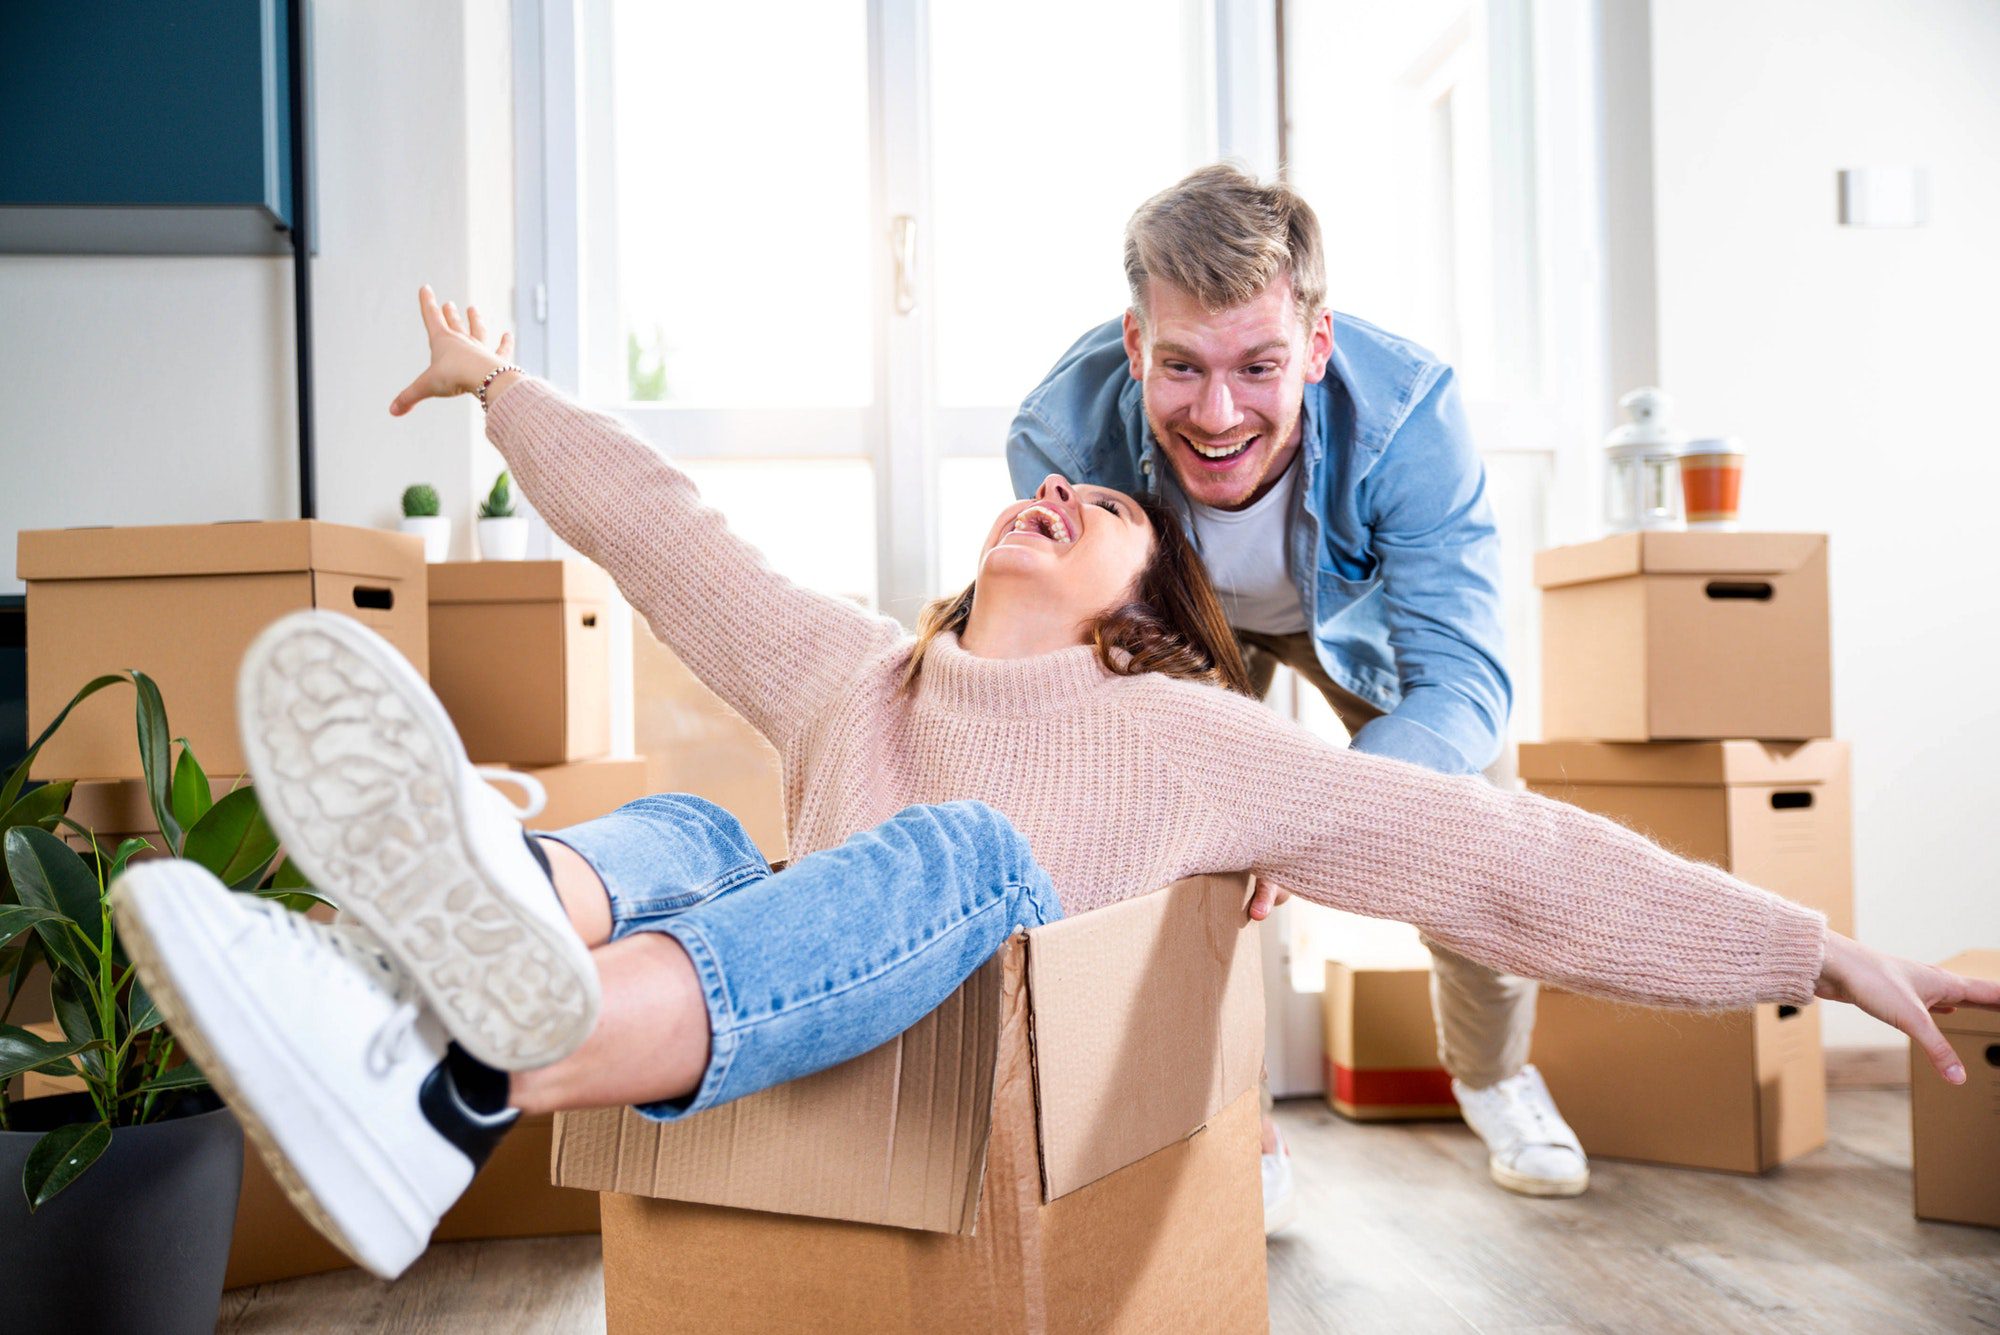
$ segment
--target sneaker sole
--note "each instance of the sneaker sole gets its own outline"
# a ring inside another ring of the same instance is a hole
[[[1493,1180],[1508,1191],[1523,1195],[1544,1198],[1563,1198],[1579,1196],[1587,1190],[1589,1183],[1588,1172],[1577,1178],[1565,1179],[1545,1179],[1522,1174],[1489,1160],[1489,1170]]]
[[[545,1066],[576,1050],[592,1031],[599,1004],[598,981],[587,950],[569,927],[527,908],[519,894],[552,895],[545,878],[517,893],[481,857],[461,782],[470,769],[459,736],[428,686],[395,648],[352,620],[329,613],[299,613],[272,624],[250,647],[239,675],[238,708],[242,742],[268,821],[311,880],[377,937],[414,979],[444,1027],[478,1060],[505,1071]]]
[[[351,1152],[351,1133],[328,1125],[319,1110],[329,1105],[281,1043],[271,1041],[254,1000],[240,993],[223,998],[235,1046],[257,1046],[256,1067],[266,1074],[255,1081],[222,1058],[198,1012],[160,958],[146,913],[134,895],[113,895],[114,915],[122,944],[168,1030],[227,1105],[278,1186],[301,1216],[350,1259],[383,1279],[395,1279],[426,1249],[430,1235],[410,1228],[405,1211],[398,1210],[365,1157]],[[221,943],[210,942],[213,967],[204,971],[201,984],[220,994],[235,992]],[[288,1084],[292,1097],[281,1096],[273,1086]],[[149,871],[152,880],[179,874]]]

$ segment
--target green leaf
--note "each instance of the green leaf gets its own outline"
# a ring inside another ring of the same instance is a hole
[[[87,985],[95,980],[96,970],[79,941],[78,930],[98,939],[102,930],[102,910],[96,877],[78,854],[54,835],[34,827],[15,827],[4,835],[5,860],[22,904],[55,912],[70,921],[38,921],[37,934],[52,961],[64,965]]]
[[[193,1062],[189,1061],[173,1067],[151,1080],[145,1082],[132,1092],[136,1094],[151,1092],[182,1090],[200,1087],[208,1083],[205,1076]]]
[[[259,898],[279,902],[292,912],[303,912],[319,905],[338,911],[339,905],[312,889],[281,891],[266,888],[248,891]]]
[[[107,886],[117,879],[131,858],[139,852],[149,850],[153,847],[149,840],[139,837],[129,837],[121,842],[115,851],[105,875],[105,882]]]
[[[99,1027],[98,1014],[92,1002],[92,991],[64,975],[52,976],[50,994],[55,1017],[66,1038],[72,1042],[85,1045],[79,1058],[87,1072],[93,1077],[101,1079],[105,1076],[105,1062],[100,1049],[106,1046],[111,1036],[103,1033]]]
[[[131,982],[127,1000],[128,1025],[133,1034],[144,1034],[159,1026],[163,1020],[161,1013],[140,979],[135,976]]]
[[[156,821],[170,851],[178,851],[182,846],[183,829],[172,808],[169,730],[164,704],[157,686],[148,675],[135,669],[130,674],[137,690],[136,714],[139,749],[146,790]]]
[[[22,905],[0,905],[0,945],[7,945],[17,936],[41,922],[61,920],[62,915],[49,910]]]
[[[233,791],[221,799],[187,832],[181,855],[215,874],[224,884],[234,885],[262,868],[276,854],[277,839],[263,816],[254,788],[245,787]]]
[[[30,1150],[23,1172],[23,1187],[31,1212],[48,1202],[82,1175],[110,1146],[111,1130],[105,1122],[59,1127],[43,1135]]]
[[[60,782],[46,783],[20,797],[0,818],[0,830],[22,825],[33,825],[45,828],[64,813],[75,784],[75,780],[65,780]]]
[[[27,778],[33,761],[42,747],[68,717],[71,711],[86,698],[104,688],[125,680],[123,674],[109,674],[94,679],[79,690],[36,739],[0,787],[0,809],[10,809],[16,801]]]
[[[100,1040],[58,1042],[42,1038],[28,1030],[9,1025],[0,1025],[0,1083],[25,1072],[38,1070],[90,1049],[101,1049],[106,1045]]]
[[[184,828],[191,827],[214,805],[208,778],[196,758],[186,738],[177,738],[181,751],[173,770],[171,804],[175,818]]]

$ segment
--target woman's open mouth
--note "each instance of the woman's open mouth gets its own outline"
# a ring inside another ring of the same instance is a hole
[[[1010,527],[1009,532],[1026,532],[1041,536],[1059,544],[1067,544],[1073,540],[1068,524],[1061,514],[1046,506],[1038,504],[1029,507],[1018,514]]]

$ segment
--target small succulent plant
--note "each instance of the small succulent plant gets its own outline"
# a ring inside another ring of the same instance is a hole
[[[402,511],[405,517],[437,517],[440,512],[439,498],[434,488],[426,484],[413,484],[405,489],[401,499]]]
[[[504,470],[497,477],[489,494],[480,506],[479,517],[485,519],[512,517],[515,513],[509,472]]]

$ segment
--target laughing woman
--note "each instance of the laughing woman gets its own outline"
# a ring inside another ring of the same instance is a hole
[[[399,416],[426,398],[477,393],[489,436],[555,532],[607,569],[659,638],[778,749],[793,866],[773,874],[731,818],[696,798],[659,796],[545,838],[525,836],[513,810],[478,778],[429,690],[385,643],[340,617],[304,613],[270,627],[245,659],[238,706],[251,767],[285,847],[366,931],[324,928],[227,892],[180,863],[131,870],[113,896],[130,951],[151,992],[309,1217],[378,1274],[401,1272],[489,1147],[520,1113],[626,1104],[668,1121],[842,1061],[898,1033],[934,1006],[1014,930],[1147,892],[1190,874],[1245,869],[1322,905],[1410,922],[1467,957],[1581,992],[1663,1007],[1723,1008],[1824,998],[1851,1001],[1911,1034],[1949,1080],[1963,1078],[1928,1012],[1958,1004],[2000,1005],[2000,988],[1885,956],[1828,930],[1820,916],[1569,806],[1329,746],[1251,700],[1227,625],[1177,525],[1149,501],[1053,476],[994,520],[973,587],[926,610],[919,633],[788,583],[699,502],[687,477],[628,431],[508,365],[509,341],[425,290],[419,295],[432,363],[391,405]]]

